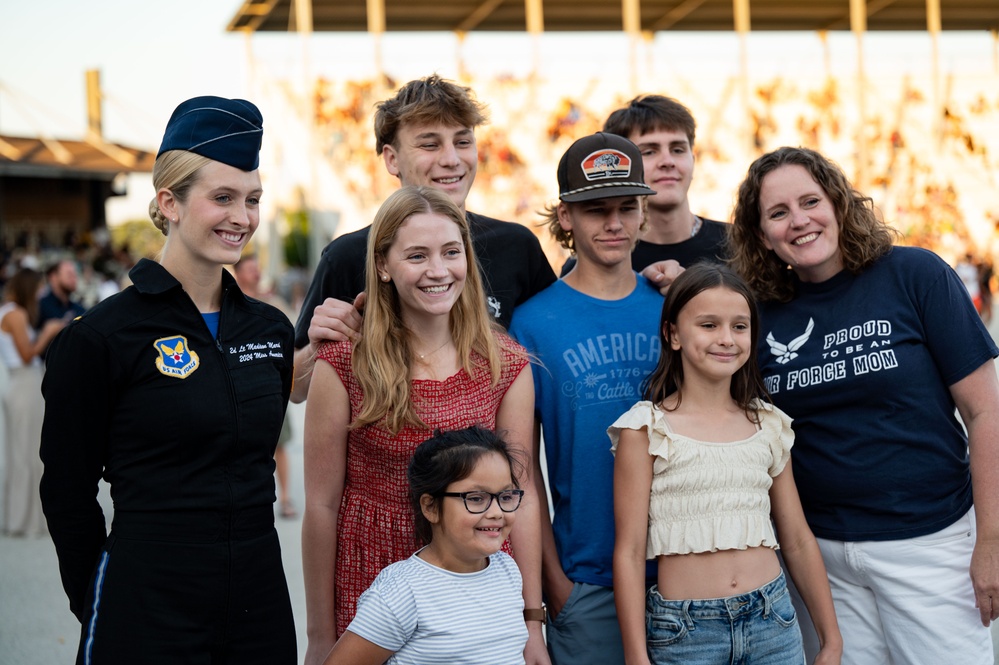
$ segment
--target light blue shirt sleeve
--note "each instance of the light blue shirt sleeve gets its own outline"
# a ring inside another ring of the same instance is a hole
[[[398,651],[412,638],[417,626],[417,607],[411,592],[406,586],[392,583],[392,578],[380,577],[359,598],[356,615],[347,628],[351,632],[383,648],[394,652]]]

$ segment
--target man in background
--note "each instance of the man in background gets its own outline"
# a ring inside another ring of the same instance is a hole
[[[78,286],[78,274],[77,269],[73,261],[69,259],[62,259],[50,266],[46,271],[47,289],[45,294],[39,299],[39,319],[36,324],[36,329],[41,330],[46,322],[53,319],[64,319],[68,322],[83,314],[86,310],[82,305],[71,298]]]

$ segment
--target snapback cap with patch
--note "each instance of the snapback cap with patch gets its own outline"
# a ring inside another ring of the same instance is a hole
[[[653,195],[657,193],[645,184],[643,161],[639,148],[626,138],[611,133],[599,132],[575,141],[560,159],[557,172],[560,201],[571,203],[614,197]]]

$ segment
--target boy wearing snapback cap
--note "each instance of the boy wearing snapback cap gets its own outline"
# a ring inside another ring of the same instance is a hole
[[[632,255],[633,267],[641,271],[653,263],[671,259],[686,267],[703,260],[722,261],[727,257],[725,247],[728,224],[700,217],[692,212],[688,196],[695,169],[694,144],[696,123],[690,111],[676,100],[662,95],[647,94],[636,97],[609,115],[604,125],[604,131],[625,137],[637,145],[642,155],[646,182],[657,194],[649,197],[646,217],[649,227],[643,234]]]
[[[664,290],[682,269],[700,261],[724,261],[727,256],[726,243],[728,224],[700,217],[692,212],[688,196],[695,169],[694,144],[696,124],[691,112],[677,100],[660,95],[647,94],[636,97],[609,115],[604,124],[603,131],[625,137],[637,145],[642,155],[646,184],[657,192],[647,199],[646,224],[632,254],[632,267],[651,280]],[[563,267],[562,273],[566,275],[575,262],[571,257]]]
[[[623,653],[612,591],[612,562],[614,538],[613,499],[613,458],[605,437],[606,428],[641,395],[640,384],[656,365],[660,351],[657,331],[662,299],[656,287],[632,269],[631,254],[642,228],[644,198],[656,193],[645,184],[642,155],[631,141],[613,134],[597,133],[574,142],[558,165],[559,203],[547,209],[549,229],[557,240],[576,254],[577,262],[572,271],[516,309],[509,332],[538,359],[541,368],[534,373],[536,434],[534,459],[539,460],[540,434],[544,434],[549,483],[554,506],[554,520],[543,519],[543,582],[549,610],[548,647],[554,664],[623,663]],[[544,498],[540,468],[532,473]],[[654,580],[654,568],[649,567],[650,582]]]

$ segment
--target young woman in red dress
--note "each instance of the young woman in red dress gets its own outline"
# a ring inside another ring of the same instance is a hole
[[[421,545],[415,533],[408,499],[407,466],[415,448],[437,429],[452,430],[476,425],[496,430],[530,462],[534,386],[525,350],[510,338],[492,328],[465,216],[445,194],[428,187],[403,187],[387,199],[374,217],[367,250],[365,316],[360,340],[329,343],[320,348],[308,396],[305,429],[305,479],[306,505],[303,521],[303,551],[308,631],[307,665],[321,662],[354,616],[357,599],[385,566],[411,556]],[[541,608],[539,504],[529,477],[518,479],[527,492],[511,537],[513,551],[524,580],[525,608]],[[529,621],[528,663],[546,662],[540,621]]]

